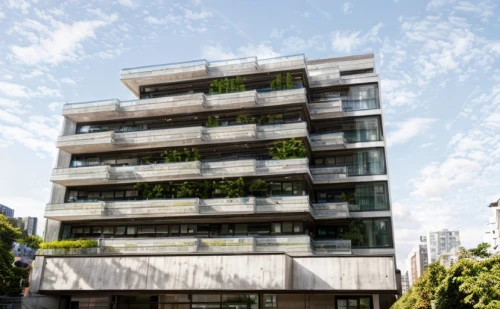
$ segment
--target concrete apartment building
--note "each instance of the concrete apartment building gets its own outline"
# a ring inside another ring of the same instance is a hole
[[[421,277],[423,273],[427,268],[429,264],[428,259],[427,244],[420,244],[415,246],[412,250],[408,256],[407,260],[408,276],[408,283],[410,287]]]
[[[440,256],[445,253],[452,253],[460,247],[460,242],[459,231],[450,231],[446,229],[441,230],[443,231],[434,231],[428,232],[427,239],[427,246],[428,252],[429,264],[438,261]]]
[[[45,212],[46,221],[45,240],[78,239],[100,239],[96,249],[38,250],[27,303],[50,304],[55,308],[213,308],[305,308],[372,309],[389,308],[398,292],[388,176],[379,83],[373,54],[308,61],[302,54],[261,60],[254,57],[216,62],[199,61],[126,69],[121,71],[121,82],[137,96],[137,100],[124,102],[113,100],[68,104],[63,107],[64,125],[57,143],[59,156],[51,177],[53,191]]]
[[[14,209],[12,209],[4,205],[0,204],[0,214],[2,214],[9,218],[13,218],[14,216]]]
[[[18,228],[22,230],[25,234],[30,235],[36,235],[37,229],[38,218],[34,217],[20,217],[16,218],[11,218],[10,220],[13,225]]]
[[[490,253],[500,253],[500,240],[499,236],[500,232],[500,199],[495,202],[490,203],[488,207],[492,210],[492,216],[490,217],[486,226],[486,229],[484,237],[484,241],[490,244]]]
[[[404,294],[410,290],[410,283],[409,272],[407,271],[402,275],[401,279],[402,287],[402,294]]]

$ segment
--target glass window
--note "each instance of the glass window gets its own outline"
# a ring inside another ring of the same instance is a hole
[[[248,232],[247,224],[235,224],[235,234],[238,235],[246,235]]]
[[[302,222],[294,222],[293,225],[293,233],[303,233],[303,226]]]
[[[314,165],[324,165],[324,159],[322,158],[318,159],[315,159],[314,163],[316,164]]]
[[[126,197],[137,197],[138,195],[138,190],[127,190],[125,194],[126,194]]]
[[[114,228],[112,227],[103,227],[102,229],[102,233],[105,234],[114,234]]]
[[[137,231],[137,227],[133,226],[129,226],[128,228],[127,226],[127,235],[135,235]]]
[[[283,232],[286,233],[292,233],[293,231],[293,223],[291,222],[284,222],[283,225]]]
[[[156,228],[156,232],[157,236],[168,236],[169,230],[169,229],[168,225],[164,225],[162,226],[157,226]]]
[[[125,229],[127,229],[123,226],[118,226],[120,227],[116,227],[115,230],[115,235],[125,235]]]
[[[101,234],[102,232],[102,228],[100,227],[92,227],[92,234]]]
[[[271,233],[274,234],[281,234],[281,223],[272,223],[271,228]]]
[[[112,191],[110,192],[102,192],[102,198],[106,200],[113,200],[114,198],[114,192]]]
[[[233,235],[234,228],[232,224],[222,224],[221,227],[221,235],[225,236],[229,236]]]
[[[293,195],[298,196],[304,195],[303,194],[303,186],[302,182],[298,182],[293,184]]]
[[[270,232],[270,225],[266,223],[255,223],[253,224],[249,224],[248,227],[248,234],[251,235],[269,234]]]
[[[264,294],[264,308],[269,309],[276,309],[277,307],[277,296],[275,295],[266,294],[265,296]]]
[[[120,199],[121,199],[125,196],[125,192],[123,191],[115,191],[115,198]]]
[[[170,225],[170,234],[178,235],[180,232],[179,225]]]
[[[272,183],[270,184],[271,194],[274,196],[280,196],[282,192],[281,191],[281,183]]]
[[[293,192],[293,184],[291,183],[283,183],[283,195],[286,196],[291,196]]]
[[[140,226],[142,227],[138,227],[138,234],[154,234],[155,232],[155,228],[150,226]]]

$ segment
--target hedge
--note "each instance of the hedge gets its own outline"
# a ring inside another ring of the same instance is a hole
[[[40,248],[43,249],[62,249],[83,248],[88,248],[95,247],[99,246],[97,240],[60,240],[62,241],[57,241],[47,242],[41,243]]]

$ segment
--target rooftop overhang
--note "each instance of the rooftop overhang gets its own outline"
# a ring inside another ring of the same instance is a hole
[[[138,97],[140,96],[140,87],[150,85],[163,84],[212,78],[217,78],[229,76],[240,76],[258,73],[262,73],[302,69],[306,70],[306,60],[304,54],[296,55],[257,60],[257,57],[250,57],[221,61],[209,62],[206,60],[200,60],[187,62],[123,69],[120,75],[120,81]]]

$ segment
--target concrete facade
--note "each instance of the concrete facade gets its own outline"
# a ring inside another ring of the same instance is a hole
[[[484,241],[490,244],[489,252],[494,253],[499,253],[500,251],[500,205],[500,199],[495,202],[490,203],[488,206],[492,211],[492,215],[489,219],[485,230]]]
[[[31,295],[47,303],[58,301],[61,308],[75,304],[86,308],[133,303],[145,308],[206,308],[228,303],[249,308],[347,308],[388,309],[399,291],[394,247],[389,183],[378,75],[375,71],[374,54],[308,61],[303,54],[269,59],[247,58],[213,62],[199,61],[121,70],[121,82],[140,99],[125,102],[114,100],[67,104],[63,107],[64,122],[57,144],[59,155],[50,180],[53,184],[50,200],[45,211],[46,218],[45,241],[68,239],[98,239],[94,248],[44,249],[37,252],[30,288]],[[288,154],[284,144],[294,141],[302,154]],[[245,87],[233,88],[238,81]]]
[[[443,231],[432,231],[428,232],[427,239],[427,246],[429,263],[433,263],[439,261],[439,257],[443,254],[453,252],[459,248],[460,244],[460,240],[459,231],[450,231],[446,229],[441,230]]]

